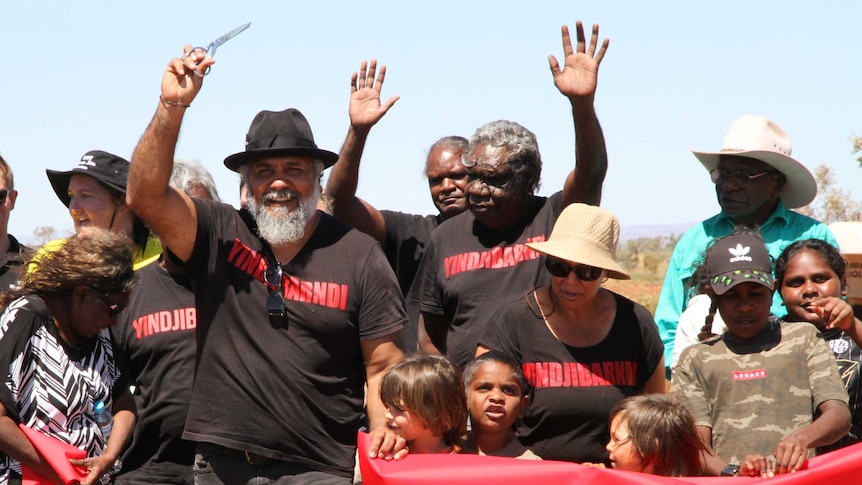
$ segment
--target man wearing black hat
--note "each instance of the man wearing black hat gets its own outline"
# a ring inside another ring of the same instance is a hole
[[[372,439],[371,454],[389,458],[404,455],[404,441],[387,428],[378,390],[383,371],[402,357],[396,345],[406,317],[397,280],[375,241],[315,209],[320,195],[320,172],[334,163],[338,155],[316,147],[309,124],[299,110],[261,111],[253,120],[247,136],[246,151],[226,157],[225,166],[240,173],[248,187],[248,210],[237,211],[227,205],[192,199],[168,186],[174,150],[184,113],[201,88],[201,76],[214,62],[191,52],[188,60],[197,62],[194,72],[179,58],[171,60],[163,77],[160,104],[133,155],[127,197],[131,206],[184,264],[195,291],[198,312],[196,376],[184,438],[198,442],[195,467],[196,483],[244,483],[255,477],[266,477],[274,483],[351,483],[358,430],[365,396]]]

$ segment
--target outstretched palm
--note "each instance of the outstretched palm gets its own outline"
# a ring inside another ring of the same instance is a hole
[[[359,73],[354,72],[351,79],[351,93],[349,111],[351,125],[357,128],[369,128],[378,122],[400,97],[394,96],[385,102],[381,103],[381,92],[387,67],[382,66],[375,80],[376,60],[371,60],[370,65],[363,61]]]
[[[560,69],[559,63],[554,56],[549,56],[549,62],[555,85],[562,94],[570,98],[581,97],[593,97],[596,91],[598,70],[609,44],[609,40],[605,38],[600,48],[596,51],[598,36],[598,24],[593,26],[589,47],[587,47],[582,24],[579,20],[576,25],[577,31],[577,45],[575,50],[572,46],[567,26],[562,26],[562,40],[564,51],[564,68]]]

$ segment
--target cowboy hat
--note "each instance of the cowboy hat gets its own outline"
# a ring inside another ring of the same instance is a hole
[[[63,172],[54,170],[46,169],[46,174],[58,198],[68,207],[71,199],[68,193],[68,189],[72,175],[81,174],[95,178],[103,185],[124,194],[127,190],[127,184],[130,162],[120,157],[104,151],[94,150],[86,153],[72,170]]]
[[[259,112],[252,121],[246,137],[246,144],[245,151],[228,156],[224,161],[225,166],[234,172],[238,171],[239,167],[251,161],[263,158],[290,155],[308,156],[323,162],[325,169],[330,167],[338,160],[338,154],[320,149],[315,144],[311,128],[307,120],[299,110],[291,108],[280,112],[266,111]]]
[[[622,279],[631,279],[630,275],[616,262],[614,255],[619,239],[620,226],[617,217],[612,213],[600,207],[579,203],[572,203],[565,208],[559,216],[547,241],[525,244],[530,248],[541,253],[571,262],[595,267],[607,270],[609,278]]]
[[[750,115],[743,115],[733,122],[726,135],[723,146],[719,152],[704,152],[691,150],[709,172],[717,168],[721,155],[730,155],[746,157],[762,161],[785,175],[787,179],[780,196],[788,208],[798,208],[808,205],[818,193],[814,177],[806,167],[791,157],[791,140],[784,130],[772,121],[762,116]]]

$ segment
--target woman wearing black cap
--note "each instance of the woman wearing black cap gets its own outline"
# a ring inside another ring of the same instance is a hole
[[[124,234],[132,238],[135,244],[135,270],[157,260],[161,251],[161,246],[156,238],[150,236],[149,230],[125,203],[125,196],[129,165],[127,160],[107,152],[95,150],[86,153],[72,170],[66,171],[45,170],[48,178],[57,196],[69,210],[77,234],[92,227]],[[64,243],[64,239],[48,242],[43,250],[54,251]]]

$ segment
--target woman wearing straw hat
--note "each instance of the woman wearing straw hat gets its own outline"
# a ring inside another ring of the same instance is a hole
[[[551,285],[534,289],[502,307],[490,321],[479,344],[478,355],[492,349],[507,353],[522,363],[525,376],[533,388],[533,398],[517,431],[519,439],[544,459],[578,462],[609,463],[605,445],[609,440],[608,413],[619,402],[629,396],[646,393],[661,393],[665,391],[663,347],[650,312],[642,306],[601,287],[606,278],[631,279],[613,258],[619,236],[619,222],[613,214],[603,208],[582,204],[571,204],[560,214],[548,241],[527,244],[530,248],[546,256],[545,267],[551,277]]]

